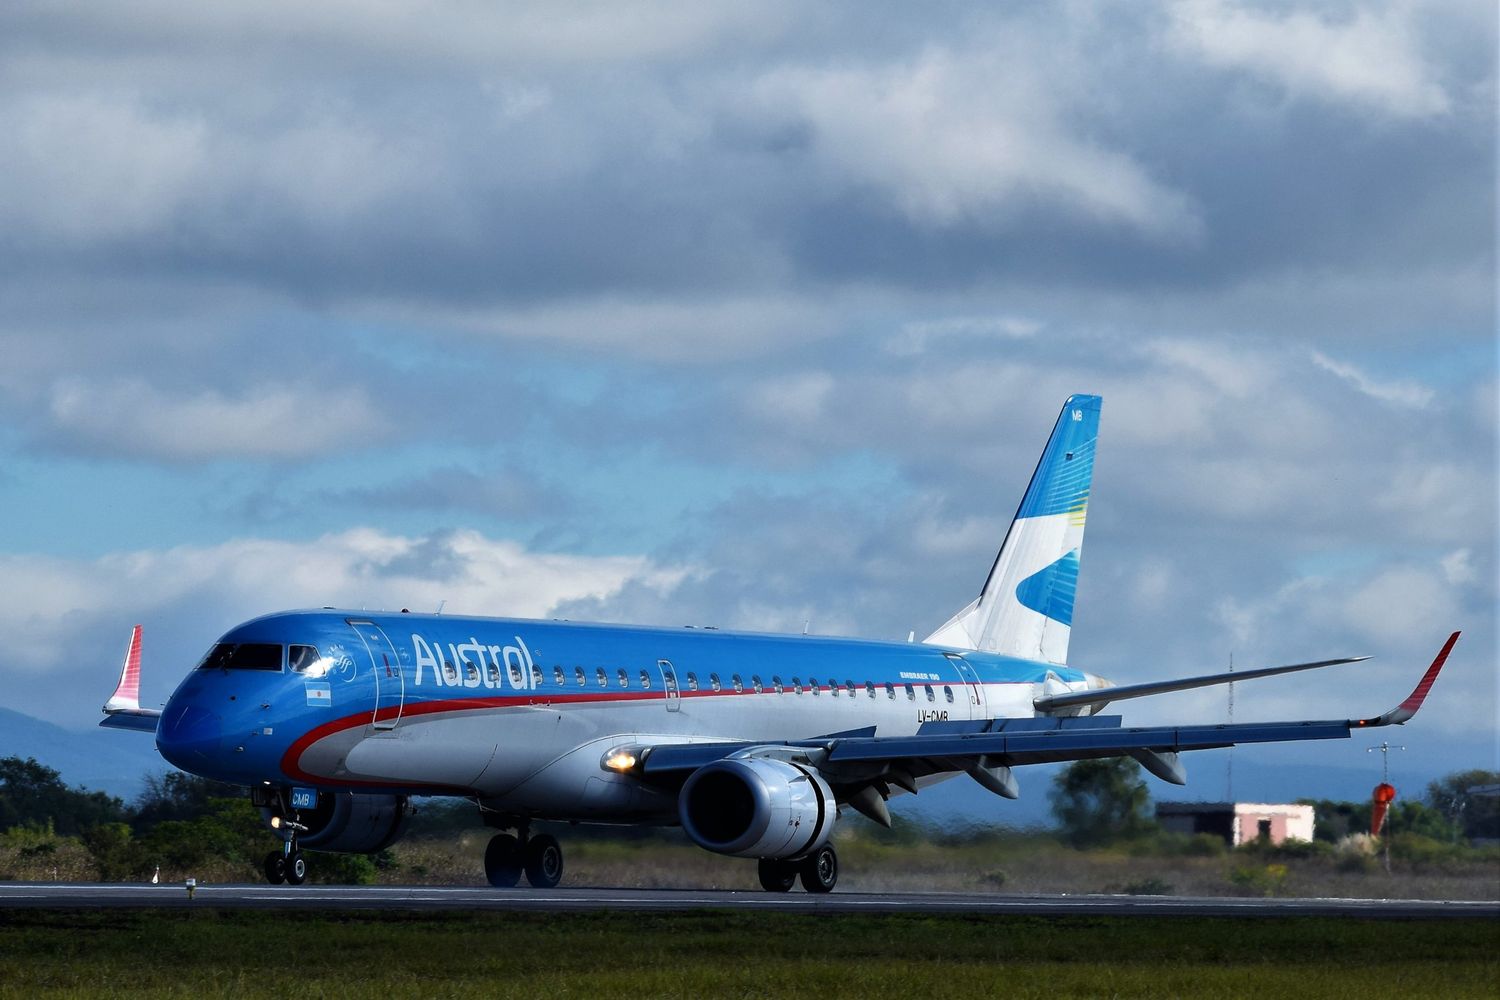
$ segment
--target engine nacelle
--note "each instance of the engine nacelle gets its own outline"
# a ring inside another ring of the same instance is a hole
[[[811,767],[769,758],[726,758],[703,766],[689,776],[680,793],[678,806],[681,822],[689,837],[699,846],[720,854],[768,859],[789,859],[805,856],[824,844],[831,834],[836,816],[836,800],[826,781]]]
[[[404,796],[319,791],[315,808],[299,811],[298,821],[309,829],[298,836],[298,846],[327,852],[370,853],[379,851],[399,839],[413,810]]]

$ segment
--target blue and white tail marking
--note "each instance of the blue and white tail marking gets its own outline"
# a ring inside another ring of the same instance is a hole
[[[1099,396],[1075,395],[1066,401],[979,598],[927,638],[925,643],[991,652],[1058,664],[1066,663],[1102,400]]]

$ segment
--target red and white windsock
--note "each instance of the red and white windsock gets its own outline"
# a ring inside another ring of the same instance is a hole
[[[1396,789],[1388,783],[1382,782],[1373,789],[1373,802],[1371,826],[1371,836],[1378,836],[1384,824],[1389,807],[1396,797]]]

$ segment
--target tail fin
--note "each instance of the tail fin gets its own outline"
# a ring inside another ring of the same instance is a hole
[[[1067,399],[979,597],[923,641],[930,644],[990,652],[1059,664],[1066,661],[1102,400],[1100,396],[1076,395]]]

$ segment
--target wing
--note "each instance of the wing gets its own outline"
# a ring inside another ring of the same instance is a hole
[[[1394,709],[1372,718],[1360,719],[1181,726],[1123,727],[1119,716],[1021,718],[926,724],[913,736],[837,735],[814,740],[775,743],[727,742],[671,744],[632,748],[633,772],[646,781],[663,784],[680,783],[689,773],[710,762],[733,755],[779,757],[816,767],[841,798],[880,821],[887,819],[883,803],[892,785],[915,792],[917,777],[963,770],[995,793],[1014,798],[1019,793],[1009,768],[1020,765],[1128,755],[1162,779],[1182,785],[1187,780],[1177,754],[1188,751],[1228,747],[1241,744],[1349,738],[1355,730],[1406,723],[1419,709],[1458,638],[1457,631],[1451,635],[1410,695]],[[866,788],[873,788],[881,801],[876,805]]]
[[[160,715],[159,710],[141,708],[139,704],[139,686],[142,638],[142,626],[138,624],[133,628],[122,667],[120,678],[114,693],[102,708],[106,717],[100,722],[101,727],[156,732]]]

